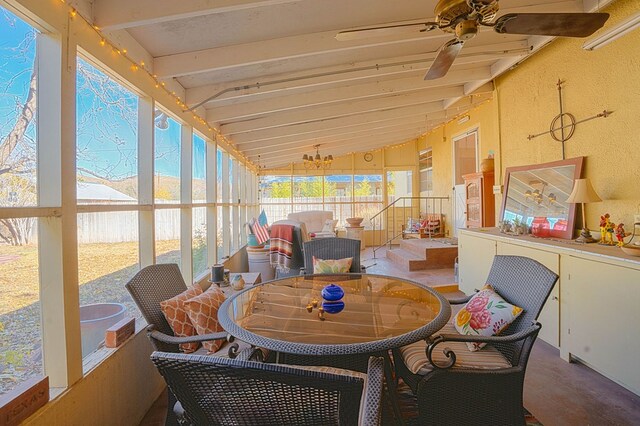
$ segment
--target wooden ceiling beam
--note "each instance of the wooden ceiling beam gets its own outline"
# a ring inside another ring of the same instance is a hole
[[[109,31],[154,24],[199,16],[237,11],[269,6],[273,5],[299,2],[300,0],[192,0],[185,1],[164,0],[93,0],[94,22],[101,28]]]
[[[294,136],[244,144],[236,144],[239,149],[248,154],[257,151],[263,151],[275,148],[295,146],[311,146],[317,144],[321,144],[342,138],[346,138],[365,135],[374,136],[378,133],[395,130],[400,131],[407,128],[415,128],[419,127],[426,131],[426,122],[424,117],[410,117],[409,119],[400,121],[392,121],[385,123],[376,123],[372,125],[366,124],[355,128],[349,128],[341,130],[323,132],[323,136],[315,135],[310,135]]]
[[[378,111],[350,117],[344,117],[323,121],[304,123],[283,127],[265,129],[258,132],[253,132],[262,140],[266,140],[270,138],[287,136],[306,135],[320,131],[330,131],[350,129],[355,126],[366,124],[371,125],[378,123],[388,123],[393,121],[410,117],[419,117],[424,119],[426,114],[429,117],[436,115],[445,115],[440,102],[436,102],[425,105],[420,105],[386,111]],[[235,138],[247,135],[252,135],[252,133],[235,135],[231,138],[235,143]]]
[[[425,50],[436,50],[439,45],[451,35],[441,32],[419,33],[417,37],[382,41],[378,39],[339,42],[335,38],[336,31],[320,32],[260,41],[238,45],[220,47],[197,51],[157,57],[154,61],[154,71],[160,79],[165,79],[221,70],[227,70],[249,65],[266,64],[291,60],[296,58],[315,57],[322,55],[330,55],[363,49],[377,48],[415,42],[425,43]]]
[[[306,92],[346,86],[360,82],[366,83],[389,78],[418,77],[424,74],[436,56],[437,52],[423,54],[381,59],[337,66],[270,76],[259,80],[249,79],[195,87],[186,90],[186,101],[188,105],[195,105],[214,95],[221,93],[218,97],[209,101],[208,104],[225,105],[235,101],[244,102],[273,97],[285,94]],[[480,46],[466,47],[456,60],[454,67],[442,80],[459,79],[459,74],[470,70],[455,71],[456,66],[474,63],[480,60],[486,61],[506,57],[522,57],[528,50],[527,41],[512,41],[503,43]],[[264,83],[270,81],[283,81],[276,84],[253,86],[257,83]]]
[[[335,137],[332,139],[318,142],[322,150],[328,149],[334,147],[339,147],[350,143],[354,143],[372,140],[380,140],[391,136],[402,137],[418,136],[424,132],[424,126],[421,124],[408,127],[391,129],[385,131],[373,132],[366,134],[358,134],[347,136]],[[317,144],[311,144],[307,142],[295,145],[277,145],[268,147],[264,150],[242,151],[248,156],[253,158],[260,154],[264,158],[272,157],[292,152],[303,154],[312,151],[312,146]]]
[[[207,116],[215,119],[211,121],[224,123],[268,114],[300,109],[305,109],[363,99],[372,99],[397,94],[418,92],[456,84],[461,84],[474,80],[486,80],[491,77],[489,66],[478,69],[455,73],[450,77],[437,80],[426,81],[421,78],[407,78],[377,81],[372,83],[358,84],[347,87],[340,87],[275,98],[208,109]]]
[[[432,107],[441,108],[441,100],[463,96],[463,87],[458,87],[434,89],[430,91],[390,96],[372,100],[362,100],[343,103],[336,106],[320,106],[308,111],[304,110],[273,114],[267,117],[229,123],[221,125],[222,134],[229,135],[247,132],[252,132],[277,127],[287,126],[312,122],[331,120],[343,117],[351,117],[381,111],[388,113],[392,110],[411,106],[422,105],[425,109],[429,108],[426,104],[439,104]],[[207,120],[211,122],[216,118],[207,114]]]

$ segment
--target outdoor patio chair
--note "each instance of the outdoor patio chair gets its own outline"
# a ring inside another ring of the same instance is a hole
[[[170,352],[180,352],[179,347],[181,343],[201,342],[211,340],[220,340],[227,339],[228,334],[223,332],[185,337],[176,337],[165,318],[159,303],[188,290],[177,264],[158,264],[148,266],[142,269],[125,285],[148,324],[147,333],[155,349],[159,351]],[[222,347],[228,351],[231,345],[226,345]],[[233,345],[231,350],[237,349],[237,344]]]
[[[558,277],[555,273],[533,259],[517,256],[495,256],[487,281],[505,301],[523,308],[523,312],[500,335],[489,337],[460,335],[450,322],[437,334],[428,339],[393,351],[397,373],[413,391],[418,398],[419,424],[457,425],[472,424],[510,425],[525,424],[523,405],[523,385],[527,363],[531,350],[541,326],[536,320]],[[471,353],[464,342],[487,342],[487,347]],[[467,303],[468,298],[451,303]]]
[[[224,332],[184,337],[176,337],[164,316],[159,303],[188,290],[177,264],[158,264],[148,266],[140,270],[125,286],[147,322],[147,334],[155,350],[174,353],[180,353],[179,345],[183,343],[200,342],[211,340],[228,340],[228,334]],[[239,342],[224,344],[217,354],[233,356],[238,352]],[[171,408],[167,417],[166,425],[172,425],[176,423]],[[169,407],[173,407],[176,398],[169,391]],[[253,356],[262,358],[264,354],[260,350],[256,350]]]
[[[383,362],[381,358],[370,357],[368,374],[328,367],[310,367],[263,363],[245,360],[242,351],[236,359],[207,356],[154,352],[150,357],[180,402],[175,407],[176,414],[181,424],[206,425],[219,424],[274,425],[379,425],[381,418],[381,404],[383,380]]]
[[[354,273],[358,273],[365,272],[364,267],[361,267],[360,260],[360,252],[361,243],[359,239],[337,238],[321,238],[308,241],[303,244],[304,264],[304,274],[313,274],[313,257],[326,260],[329,259],[341,259],[350,257],[353,258],[349,272]]]

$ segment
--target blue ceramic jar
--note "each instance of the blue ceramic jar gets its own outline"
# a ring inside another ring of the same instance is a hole
[[[345,305],[343,301],[337,300],[339,301],[325,301],[321,304],[324,310],[327,314],[335,314],[340,312],[344,309]]]
[[[344,290],[338,285],[332,283],[324,288],[321,292],[321,296],[328,301],[337,301],[343,298],[344,294]]]

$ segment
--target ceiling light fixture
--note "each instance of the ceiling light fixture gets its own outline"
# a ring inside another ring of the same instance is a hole
[[[303,156],[303,162],[306,169],[314,168],[319,169],[329,169],[333,160],[333,156],[329,155],[322,158],[319,153],[319,144],[313,146],[316,150],[315,157],[313,154],[309,155],[305,154]]]
[[[637,28],[640,27],[640,12],[638,12],[609,29],[599,36],[593,39],[588,41],[583,44],[583,49],[591,51],[596,50],[614,41]]]

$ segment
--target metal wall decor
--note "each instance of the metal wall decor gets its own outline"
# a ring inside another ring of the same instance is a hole
[[[563,81],[559,79],[557,83],[560,113],[552,119],[549,130],[541,133],[528,135],[527,139],[531,140],[537,137],[548,134],[556,141],[561,142],[562,148],[562,160],[566,159],[565,154],[565,142],[573,136],[577,125],[600,117],[605,118],[612,114],[613,111],[604,110],[600,113],[578,121],[573,114],[564,112],[563,108],[562,87]]]

